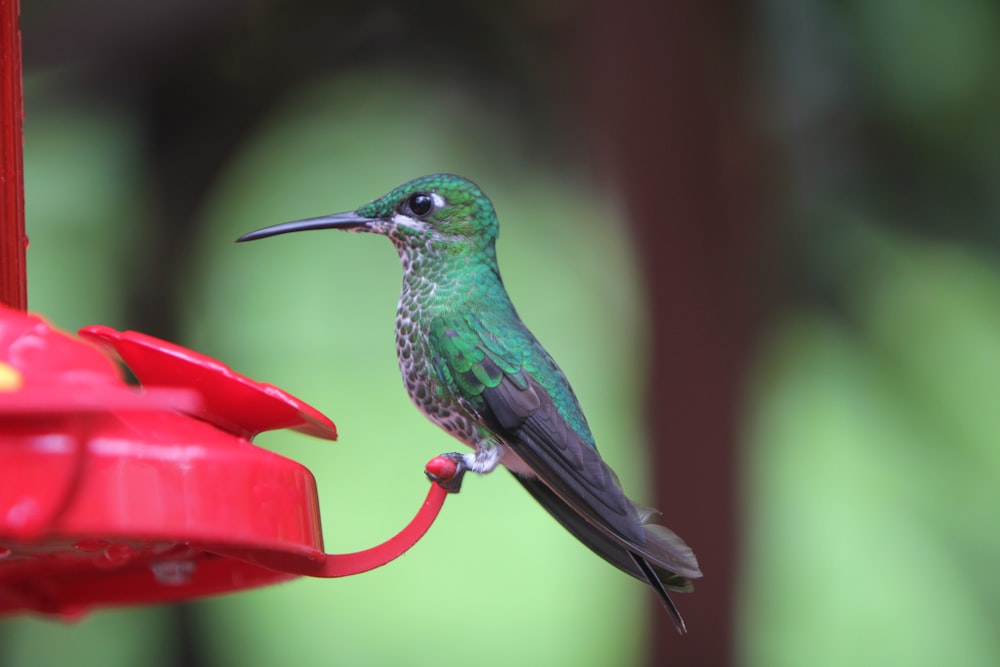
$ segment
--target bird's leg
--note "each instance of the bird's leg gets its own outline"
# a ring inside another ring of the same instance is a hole
[[[433,481],[452,493],[459,493],[462,481],[466,472],[470,471],[481,474],[490,473],[498,464],[503,452],[502,445],[496,444],[482,445],[473,452],[463,454],[455,452],[442,454],[441,457],[454,462],[456,469],[450,479],[446,479],[426,469],[425,474]]]

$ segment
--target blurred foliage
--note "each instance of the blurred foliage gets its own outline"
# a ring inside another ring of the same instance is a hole
[[[990,1],[841,2],[769,0],[760,4],[762,111],[787,163],[780,183],[787,238],[783,290],[790,298],[765,339],[749,391],[746,510],[747,557],[743,565],[742,644],[748,665],[995,665],[1000,659],[996,620],[1000,615],[1000,540],[994,528],[1000,515],[1000,265],[1000,189],[996,188],[1000,160],[1000,6]]]
[[[762,169],[773,190],[775,223],[782,233],[769,284],[774,305],[747,388],[740,664],[772,667],[808,665],[994,665],[1000,662],[997,517],[1000,512],[1000,264],[1000,6],[991,0],[758,0],[745,3],[748,59],[759,127],[774,151]],[[172,275],[139,277],[156,263],[155,225],[164,197],[150,153],[152,131],[128,76],[112,96],[86,92],[74,67],[34,72],[27,79],[26,163],[31,307],[67,329],[95,322],[140,329],[128,304],[130,282],[167,280],[166,300],[146,304],[174,312],[177,340],[300,396],[333,416],[343,439],[327,444],[280,432],[258,440],[316,471],[330,552],[367,547],[399,529],[426,490],[421,465],[453,444],[410,406],[399,380],[391,341],[400,267],[385,239],[318,232],[235,246],[236,235],[275,222],[354,208],[413,175],[444,170],[466,174],[485,187],[501,215],[500,265],[519,311],[570,376],[606,455],[636,498],[648,497],[638,407],[646,349],[642,295],[613,194],[594,187],[562,136],[549,136],[560,114],[574,111],[539,71],[557,66],[543,46],[554,25],[571,31],[574,3],[519,3],[507,12],[496,2],[462,13],[453,2],[430,3],[437,22],[470,20],[478,31],[429,46],[412,9],[391,2],[367,14],[361,3],[332,3],[300,41],[313,49],[322,30],[355,30],[335,67],[296,78],[266,67],[238,67],[268,43],[266,27],[292,21],[266,2],[229,17],[252,37],[204,58],[229,81],[268,78],[281,84],[232,152],[224,156],[188,219],[164,223],[182,235]],[[637,664],[643,657],[647,592],[581,548],[500,472],[467,485],[419,547],[386,568],[346,580],[298,582],[182,607],[195,622],[198,653],[206,664]],[[0,623],[0,664],[14,667],[68,663],[177,665],[176,608],[100,612],[72,625],[21,618]],[[385,52],[366,59],[365,38],[386,29]],[[26,44],[46,20],[26,6]],[[144,56],[171,41],[136,44]],[[408,48],[437,67],[413,66]],[[468,56],[466,69],[439,67]]]
[[[854,324],[845,326],[827,313],[801,309],[779,321],[760,361],[750,418],[749,493],[757,505],[745,528],[751,539],[746,567],[745,640],[752,665],[795,665],[807,657],[815,665],[991,665],[1000,653],[995,621],[1000,611],[1000,580],[995,573],[1000,547],[994,526],[1000,506],[1000,450],[996,443],[1000,420],[995,401],[1000,389],[1000,276],[995,265],[967,249],[859,231],[854,247],[861,252],[848,304]]]
[[[142,167],[135,122],[115,107],[86,102],[70,108],[44,107],[28,115],[25,123],[26,151],[25,201],[29,250],[28,275],[32,307],[54,315],[48,316],[57,324],[72,330],[91,323],[125,324],[120,286],[134,268],[128,246],[142,230]],[[29,78],[27,94],[29,102],[33,87]]]
[[[0,663],[12,667],[45,667],[68,664],[91,665],[145,665],[149,667],[167,667],[177,663],[178,651],[171,636],[163,631],[168,614],[166,608],[112,610],[90,615],[74,622],[62,623],[32,618],[3,621]]]

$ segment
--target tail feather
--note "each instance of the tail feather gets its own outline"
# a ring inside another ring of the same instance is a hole
[[[693,552],[683,540],[672,531],[661,525],[649,523],[647,518],[643,523],[646,542],[643,555],[651,560],[651,565],[659,569],[663,569],[682,578],[698,578],[702,576],[697,560]]]
[[[687,632],[685,623],[676,606],[668,594],[663,583],[657,574],[647,562],[644,558],[635,554],[630,554],[636,565],[644,575],[645,579],[655,591],[666,609],[670,615],[678,633],[683,634]]]
[[[613,539],[585,519],[538,479],[528,479],[513,475],[525,488],[561,525],[598,555],[624,572],[652,586],[668,612],[679,632],[687,632],[683,620],[667,591],[689,592],[694,589],[689,577],[702,576],[693,555],[685,543],[672,532],[659,525],[646,523],[654,513],[639,511],[647,539],[647,544],[633,551]]]

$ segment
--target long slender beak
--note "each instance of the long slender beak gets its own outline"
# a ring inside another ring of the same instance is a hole
[[[347,212],[287,222],[271,226],[247,233],[239,237],[236,241],[243,242],[292,232],[322,229],[354,229],[367,227],[374,219],[361,216],[354,212]]]

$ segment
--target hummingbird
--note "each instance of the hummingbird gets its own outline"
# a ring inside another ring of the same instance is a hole
[[[403,381],[411,400],[427,418],[474,451],[444,454],[456,464],[456,475],[449,481],[437,480],[456,493],[466,471],[485,474],[502,464],[561,525],[604,560],[655,589],[680,634],[687,629],[667,591],[692,591],[691,579],[702,576],[693,552],[675,533],[651,520],[659,512],[636,504],[626,496],[615,472],[603,461],[581,407],[565,374],[520,319],[501,279],[495,248],[499,224],[492,202],[477,185],[462,176],[439,173],[414,179],[353,211],[288,222],[253,231],[236,240],[242,242],[303,230],[335,229],[386,235],[398,251],[404,273],[396,317],[396,350]]]

